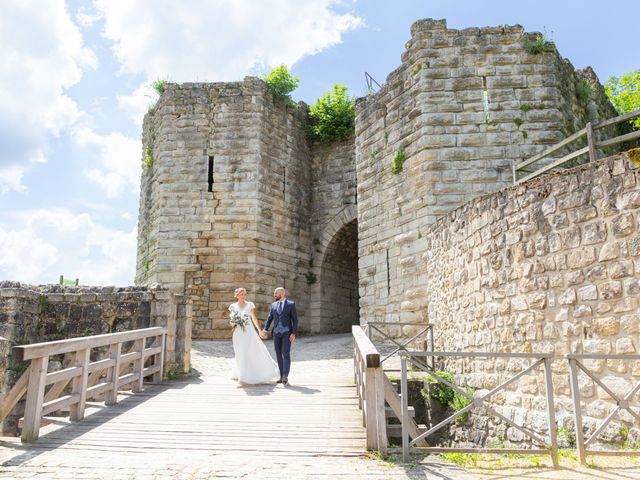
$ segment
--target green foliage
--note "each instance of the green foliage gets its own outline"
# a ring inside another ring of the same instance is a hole
[[[453,399],[449,405],[449,406],[454,412],[458,412],[472,403],[471,399],[461,394],[462,393],[455,392]],[[456,423],[460,424],[465,422],[468,418],[468,412],[466,412],[455,419]],[[468,386],[465,390],[467,394],[472,395],[473,392]]]
[[[153,159],[151,151],[151,149],[148,145],[145,150],[144,162],[143,163],[145,167],[150,168],[153,166]]]
[[[586,80],[582,79],[578,82],[577,90],[576,93],[578,98],[582,101],[587,101],[591,95],[593,91],[592,86]]]
[[[575,447],[576,440],[575,435],[572,431],[565,427],[561,427],[557,429],[557,435],[558,439],[565,444],[570,447]]]
[[[299,78],[290,74],[287,67],[283,64],[273,69],[267,74],[263,74],[263,78],[267,84],[268,87],[274,97],[288,105],[295,106],[295,102],[292,100],[290,94],[299,86]]]
[[[46,296],[44,295],[39,295],[38,300],[38,314],[42,314],[47,311],[48,307],[48,300]]]
[[[458,412],[472,403],[471,399],[456,391],[448,385],[439,382],[431,387],[431,391],[422,390],[421,393],[424,398],[437,400],[440,404],[448,408],[454,412]],[[435,371],[436,374],[450,383],[455,384],[455,377],[453,373],[445,371]],[[464,423],[467,419],[469,414],[465,413],[456,419],[456,423]],[[468,387],[464,389],[468,395],[473,396],[473,390]],[[431,376],[427,380],[430,382],[435,382],[438,380]]]
[[[309,110],[310,124],[308,128],[308,134],[311,139],[325,141],[343,140],[351,137],[354,133],[354,121],[355,117],[354,106],[354,99],[349,98],[347,86],[338,84],[334,84],[331,90],[323,96],[319,98],[311,105]]]
[[[451,387],[443,383],[439,382],[432,386],[430,393],[423,389],[422,394],[424,398],[437,400],[442,406],[448,406],[453,400],[455,392]],[[455,378],[453,373],[445,371],[437,371],[434,373],[451,383],[455,383]],[[429,382],[437,382],[436,378],[430,376],[428,379]]]
[[[391,170],[393,174],[399,174],[403,169],[403,165],[406,160],[406,155],[404,150],[402,147],[394,152],[392,159],[392,163]]]
[[[623,74],[620,78],[613,76],[608,79],[605,85],[605,92],[613,105],[620,114],[626,114],[640,109],[640,69]],[[630,121],[636,128],[640,128],[640,117]]]
[[[517,118],[514,120],[514,124],[518,127],[520,127],[524,122],[525,121],[519,118]]]
[[[445,460],[449,462],[453,463],[462,467],[471,466],[476,467],[479,459],[479,454],[475,453],[470,454],[466,453],[450,452],[445,453],[441,453],[440,456]]]
[[[14,372],[16,375],[20,375],[26,370],[28,366],[28,362],[19,361],[11,357],[10,356],[6,370]]]
[[[312,272],[308,272],[305,276],[306,280],[308,285],[312,285],[316,283],[317,281],[317,276]]]
[[[636,165],[640,167],[640,148],[634,148],[627,151],[627,155],[630,161]]]
[[[524,40],[523,46],[527,52],[534,55],[541,54],[547,52],[552,52],[556,50],[554,42],[547,39],[546,35],[537,35],[533,40],[528,38]]]
[[[151,86],[156,92],[159,96],[163,94],[166,89],[166,88],[169,83],[169,81],[165,79],[159,79],[153,82],[152,82]]]

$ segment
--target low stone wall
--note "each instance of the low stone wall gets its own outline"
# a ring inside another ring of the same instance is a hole
[[[640,172],[623,154],[512,187],[477,199],[453,211],[416,235],[428,244],[420,259],[409,262],[425,282],[413,300],[428,306],[428,321],[435,326],[437,349],[449,351],[545,352],[554,353],[554,390],[559,426],[570,432],[573,427],[567,362],[560,358],[567,353],[627,354],[640,352],[640,225]],[[520,424],[544,430],[545,418],[544,384],[542,376],[524,377],[508,391],[497,396],[502,413]],[[456,372],[472,389],[483,390],[494,388],[517,366],[511,360],[450,362],[447,368]],[[640,378],[640,362],[622,361],[596,361],[587,363],[617,394],[625,395]],[[585,407],[583,414],[587,428],[592,432],[596,422],[605,418],[614,405],[605,392],[588,379],[581,378],[581,393]],[[459,430],[460,436],[479,442],[500,439],[517,443],[523,439],[519,431],[479,419]],[[629,438],[640,439],[640,431],[629,414],[622,414],[603,432],[602,441],[623,441]]]
[[[3,280],[0,284],[0,402],[23,372],[26,364],[12,360],[11,346],[159,326],[166,327],[168,331],[165,356],[165,371],[169,373],[187,373],[190,369],[192,314],[190,304],[184,295],[177,295],[159,287],[73,287],[53,285],[33,286]],[[14,431],[16,418],[8,418],[1,427],[3,431]]]

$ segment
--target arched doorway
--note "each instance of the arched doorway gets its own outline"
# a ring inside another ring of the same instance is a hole
[[[320,329],[321,333],[346,333],[351,331],[351,326],[359,323],[358,267],[358,239],[357,220],[355,219],[340,227],[328,244],[322,261],[320,275],[321,302],[320,309],[321,314]]]

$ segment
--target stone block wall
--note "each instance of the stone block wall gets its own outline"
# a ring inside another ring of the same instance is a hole
[[[307,270],[311,298],[310,319],[311,332],[318,333],[349,332],[352,324],[359,324],[358,270],[357,261],[357,212],[355,154],[354,140],[350,139],[345,141],[315,143],[311,145],[312,161],[311,167],[312,179],[312,260]]]
[[[420,230],[453,209],[476,197],[512,184],[512,162],[526,159],[584,127],[587,120],[595,121],[615,115],[600,89],[594,88],[590,98],[578,96],[580,78],[571,65],[554,51],[534,55],[526,51],[524,41],[536,35],[524,32],[520,25],[459,30],[447,29],[445,21],[427,19],[413,24],[400,67],[390,74],[379,92],[358,100],[356,107],[356,164],[358,183],[358,210],[361,317],[373,320],[397,320],[418,321],[426,319],[423,290],[424,278],[417,274],[415,259],[428,252],[427,241],[420,236]],[[406,160],[399,175],[391,172],[392,158],[403,150]]]
[[[165,372],[189,373],[191,364],[191,329],[192,315],[190,301],[183,296],[174,294],[165,289],[157,287],[65,287],[56,285],[34,286],[4,281],[0,285],[0,399],[7,394],[24,370],[27,363],[17,362],[11,358],[11,347],[19,345],[160,326],[167,328],[165,359]],[[16,417],[10,417],[3,424],[3,431],[14,431]]]
[[[332,237],[326,231],[328,225],[341,227],[343,216],[355,221],[355,165],[352,141],[310,146],[306,138],[307,109],[304,103],[295,108],[274,100],[265,83],[257,78],[247,77],[243,82],[169,85],[157,104],[145,118],[144,149],[153,151],[153,165],[143,170],[138,243],[137,283],[159,282],[177,293],[183,293],[192,299],[194,315],[193,338],[226,338],[230,336],[227,308],[234,301],[233,290],[240,286],[247,287],[250,299],[256,303],[258,318],[265,321],[275,287],[284,286],[290,298],[296,302],[302,331],[322,332],[319,303],[320,290],[313,290],[321,278],[320,260]],[[355,269],[350,275],[353,305],[357,311],[357,273]],[[358,238],[351,232],[352,251]]]
[[[145,118],[144,150],[150,147],[154,154],[153,166],[143,171],[138,246],[137,283],[159,282],[177,293],[184,293],[192,300],[194,316],[193,337],[198,338],[227,338],[230,334],[227,306],[234,301],[233,290],[243,285],[258,308],[258,317],[265,317],[273,289],[283,284],[291,290],[291,298],[300,301],[303,313],[307,286],[301,279],[300,266],[307,263],[310,257],[308,155],[302,126],[305,114],[272,99],[263,81],[248,77],[244,82],[169,85],[154,108]]]
[[[436,330],[436,350],[457,351],[538,352],[554,353],[553,376],[559,426],[573,429],[567,362],[559,359],[566,353],[627,354],[640,351],[640,227],[640,173],[623,154],[535,180],[476,199],[455,210],[420,232],[426,243],[426,252],[413,260],[415,273],[423,279],[421,299],[428,305],[428,320]],[[498,397],[502,413],[521,424],[543,429],[545,420],[544,381],[540,375],[526,378]],[[510,370],[510,361],[449,362],[448,368],[460,374],[460,379],[475,389],[487,391],[499,384]],[[640,378],[640,361],[601,361],[585,362],[618,394],[625,395]],[[595,423],[604,419],[613,406],[606,393],[585,377],[580,382],[585,409],[583,415],[588,429],[593,432]],[[524,440],[518,431],[490,424],[480,418],[475,429],[459,429],[462,439],[488,440],[499,436],[515,443]],[[630,416],[623,413],[604,433],[603,440],[620,441],[625,424],[640,439],[640,432]]]

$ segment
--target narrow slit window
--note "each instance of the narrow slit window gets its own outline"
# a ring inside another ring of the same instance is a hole
[[[214,165],[214,157],[209,155],[208,160],[208,192],[212,192],[213,190],[213,183],[214,179],[213,175]]]
[[[482,77],[483,85],[482,104],[484,113],[485,123],[488,124],[492,123],[491,113],[489,109],[489,99],[488,94],[486,77],[484,76]]]
[[[284,195],[286,192],[286,167],[283,167],[283,176],[282,191]]]
[[[390,267],[389,256],[389,252],[390,251],[386,250],[386,256],[387,276],[387,293],[389,296],[390,292]]]

